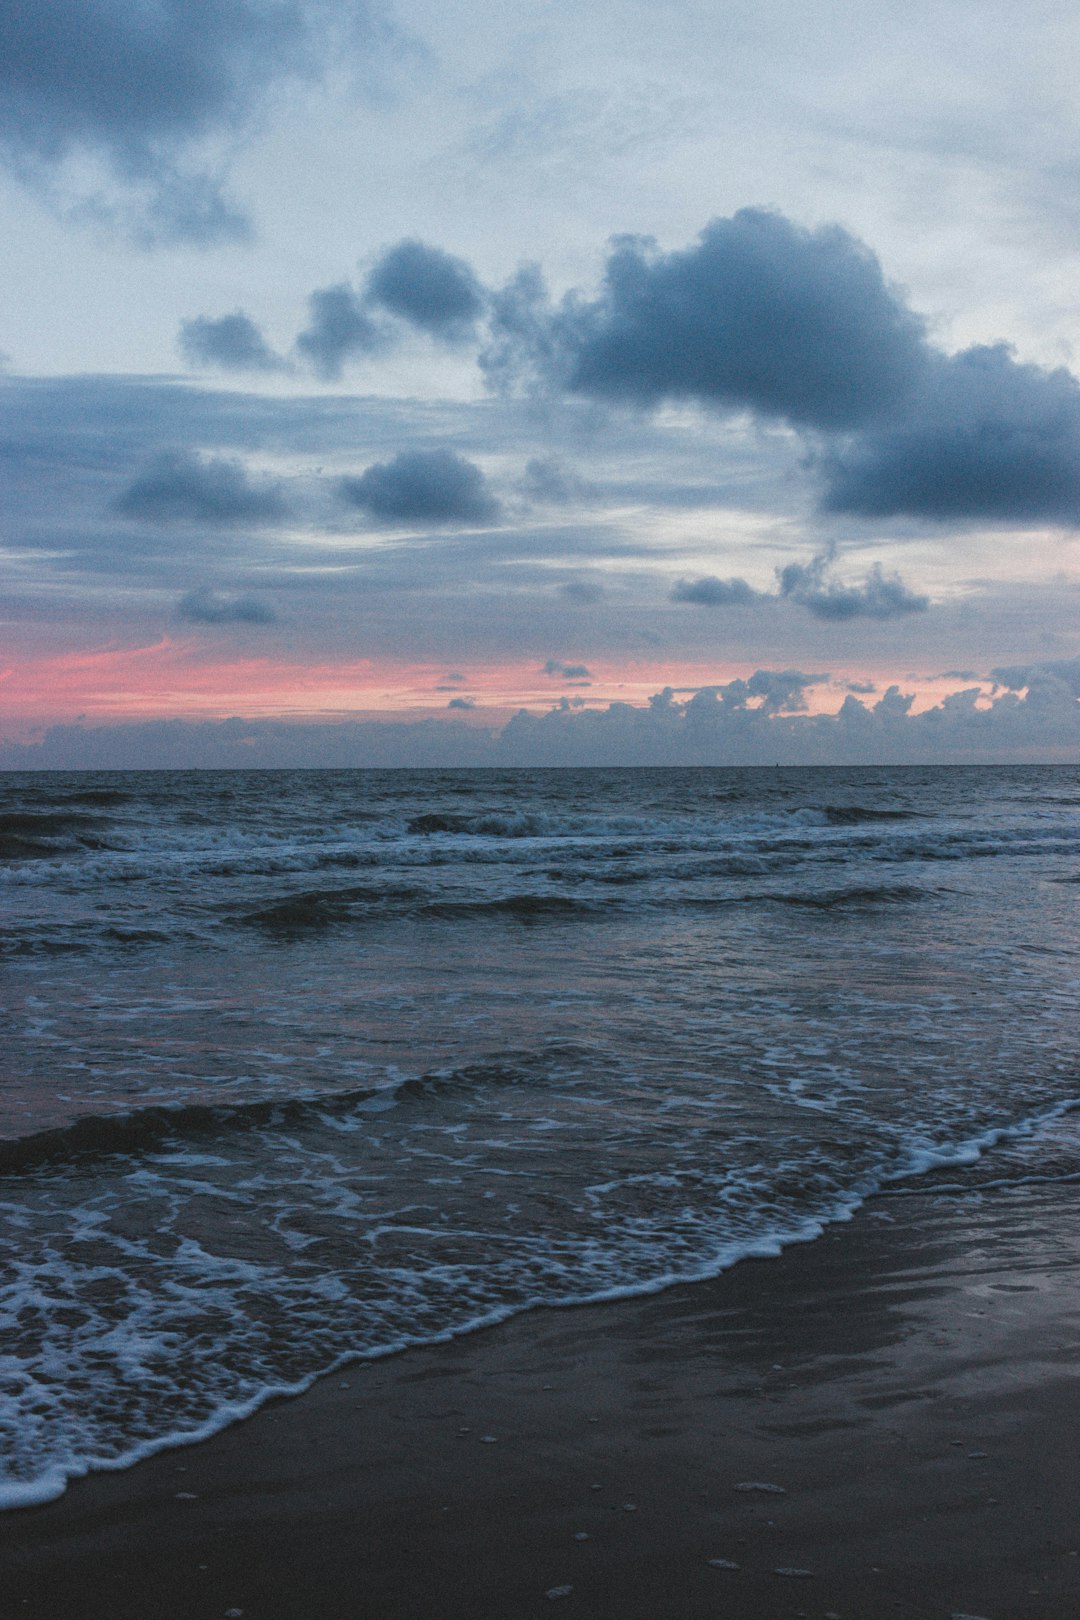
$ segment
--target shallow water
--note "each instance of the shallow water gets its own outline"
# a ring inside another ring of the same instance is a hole
[[[809,1237],[872,1193],[928,1169],[939,1184],[1077,1172],[1072,1133],[1053,1125],[1080,1094],[1077,1029],[1080,874],[1080,769],[955,769],[57,774],[0,777],[0,1241],[5,1319],[0,1337],[0,1503],[41,1499],[90,1466],[113,1466],[220,1424],[344,1359],[436,1339],[533,1304],[653,1288]]]

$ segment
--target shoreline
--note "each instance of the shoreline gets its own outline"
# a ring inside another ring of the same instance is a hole
[[[1073,1185],[1049,1183],[956,1196],[910,1191],[874,1197],[852,1218],[772,1259],[745,1260],[718,1278],[613,1302],[531,1311],[452,1341],[350,1366],[194,1446],[163,1451],[129,1469],[75,1479],[61,1498],[0,1517],[0,1584],[6,1611],[49,1620],[210,1617],[240,1610],[246,1620],[446,1620],[455,1616],[510,1620],[553,1612],[595,1620],[769,1620],[804,1615],[876,1620],[881,1616],[1054,1620],[1080,1609],[1080,1455],[1074,1439],[1080,1414],[1080,1232]]]

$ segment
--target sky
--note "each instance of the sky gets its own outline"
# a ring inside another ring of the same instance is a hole
[[[0,767],[1080,761],[1080,108],[1074,90],[1080,18],[1063,4],[960,0],[719,0],[574,0],[450,0],[30,0],[0,17]]]

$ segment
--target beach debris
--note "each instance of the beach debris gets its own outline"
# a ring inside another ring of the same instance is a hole
[[[573,1586],[569,1584],[565,1584],[552,1587],[545,1592],[545,1597],[550,1600],[554,1601],[569,1596],[573,1591]]]
[[[774,1483],[755,1481],[745,1481],[735,1484],[735,1490],[742,1492],[756,1492],[772,1494],[786,1494],[786,1488]]]
[[[811,1578],[813,1574],[812,1570],[796,1567],[783,1566],[773,1569],[775,1575],[787,1578]]]
[[[732,1571],[738,1570],[741,1566],[736,1562],[730,1559],[715,1557],[707,1560],[708,1565],[714,1568]]]
[[[480,1443],[489,1444],[497,1443],[498,1437],[492,1434],[480,1435]]]
[[[988,1457],[988,1452],[981,1450],[972,1450],[967,1453],[967,1457],[972,1460],[984,1459]]]
[[[595,1482],[589,1485],[590,1491],[595,1492],[601,1491],[603,1487],[599,1482]]]
[[[637,1511],[637,1504],[628,1500],[622,1504],[623,1511],[628,1513]]]
[[[242,1609],[233,1607],[225,1611],[225,1620],[241,1620],[244,1612]]]
[[[950,1620],[986,1620],[987,1617],[957,1612],[951,1615]]]
[[[590,1539],[589,1533],[585,1531],[578,1531],[573,1534],[573,1539],[577,1542],[583,1542]]]
[[[197,1494],[189,1491],[180,1491],[175,1494],[175,1500],[190,1501],[198,1500]]]

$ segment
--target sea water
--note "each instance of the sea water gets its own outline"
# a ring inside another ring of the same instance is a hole
[[[158,1448],[199,1437],[347,1361],[440,1340],[533,1306],[611,1297],[705,1276],[813,1236],[871,1196],[935,1178],[941,1188],[1080,1173],[1076,1136],[1060,1126],[1079,1097],[1080,768],[242,772],[2,775],[0,795],[0,1506],[45,1500],[87,1469],[124,1466]]]

